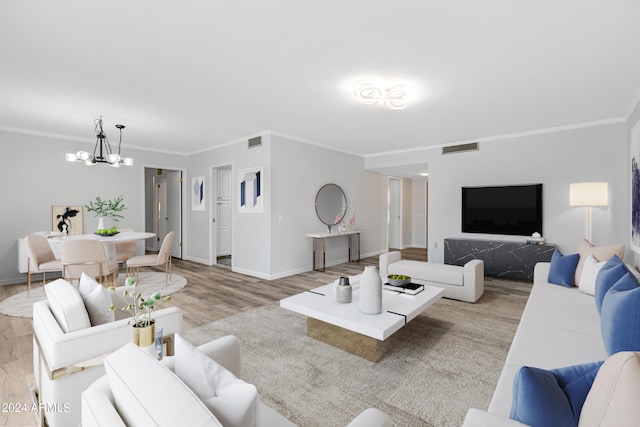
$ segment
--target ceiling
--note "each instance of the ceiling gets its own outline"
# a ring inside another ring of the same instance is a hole
[[[3,0],[0,4],[0,129],[56,136],[80,141],[95,142],[93,120],[101,115],[112,141],[117,138],[116,123],[124,124],[123,155],[127,146],[188,155],[268,130],[362,156],[600,121],[624,119],[640,96],[640,2],[633,0],[543,0],[526,2],[509,0],[448,1],[316,0],[225,1],[211,0],[114,0],[97,2],[93,0]],[[409,105],[404,110],[389,110],[382,105],[364,106],[355,99],[353,84],[362,79],[382,79],[389,84],[405,84]]]

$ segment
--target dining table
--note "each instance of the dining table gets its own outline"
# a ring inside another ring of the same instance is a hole
[[[157,234],[150,232],[140,232],[134,231],[132,232],[122,232],[111,235],[102,235],[94,233],[84,234],[72,234],[68,235],[64,234],[48,236],[48,240],[57,258],[61,252],[61,247],[64,242],[70,240],[87,239],[98,240],[104,245],[106,256],[109,261],[117,261],[116,248],[116,244],[121,243],[140,241],[155,237]]]

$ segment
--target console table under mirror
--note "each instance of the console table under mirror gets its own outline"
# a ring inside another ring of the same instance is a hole
[[[347,211],[347,202],[345,194],[341,187],[335,184],[325,184],[318,190],[315,200],[315,208],[318,219],[329,228],[327,232],[305,234],[305,237],[309,237],[313,239],[313,269],[317,271],[324,271],[326,263],[326,239],[341,236],[347,236],[348,242],[348,261],[360,261],[360,230],[341,230],[340,226],[343,221]]]

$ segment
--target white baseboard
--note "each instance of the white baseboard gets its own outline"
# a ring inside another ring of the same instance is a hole
[[[24,276],[18,276],[10,278],[7,278],[0,280],[0,286],[10,285],[23,283],[27,283],[26,273]],[[38,282],[34,280],[35,281],[31,284],[34,284]],[[40,279],[40,283],[41,285],[41,281]]]
[[[207,259],[201,259],[196,257],[188,256],[184,256],[183,260],[184,259],[190,261],[191,261],[202,264],[211,266],[212,265],[210,261]]]

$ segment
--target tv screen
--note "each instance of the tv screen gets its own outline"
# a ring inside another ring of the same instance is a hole
[[[542,234],[542,184],[502,186],[488,187],[462,187],[462,232],[529,236],[536,232]]]

